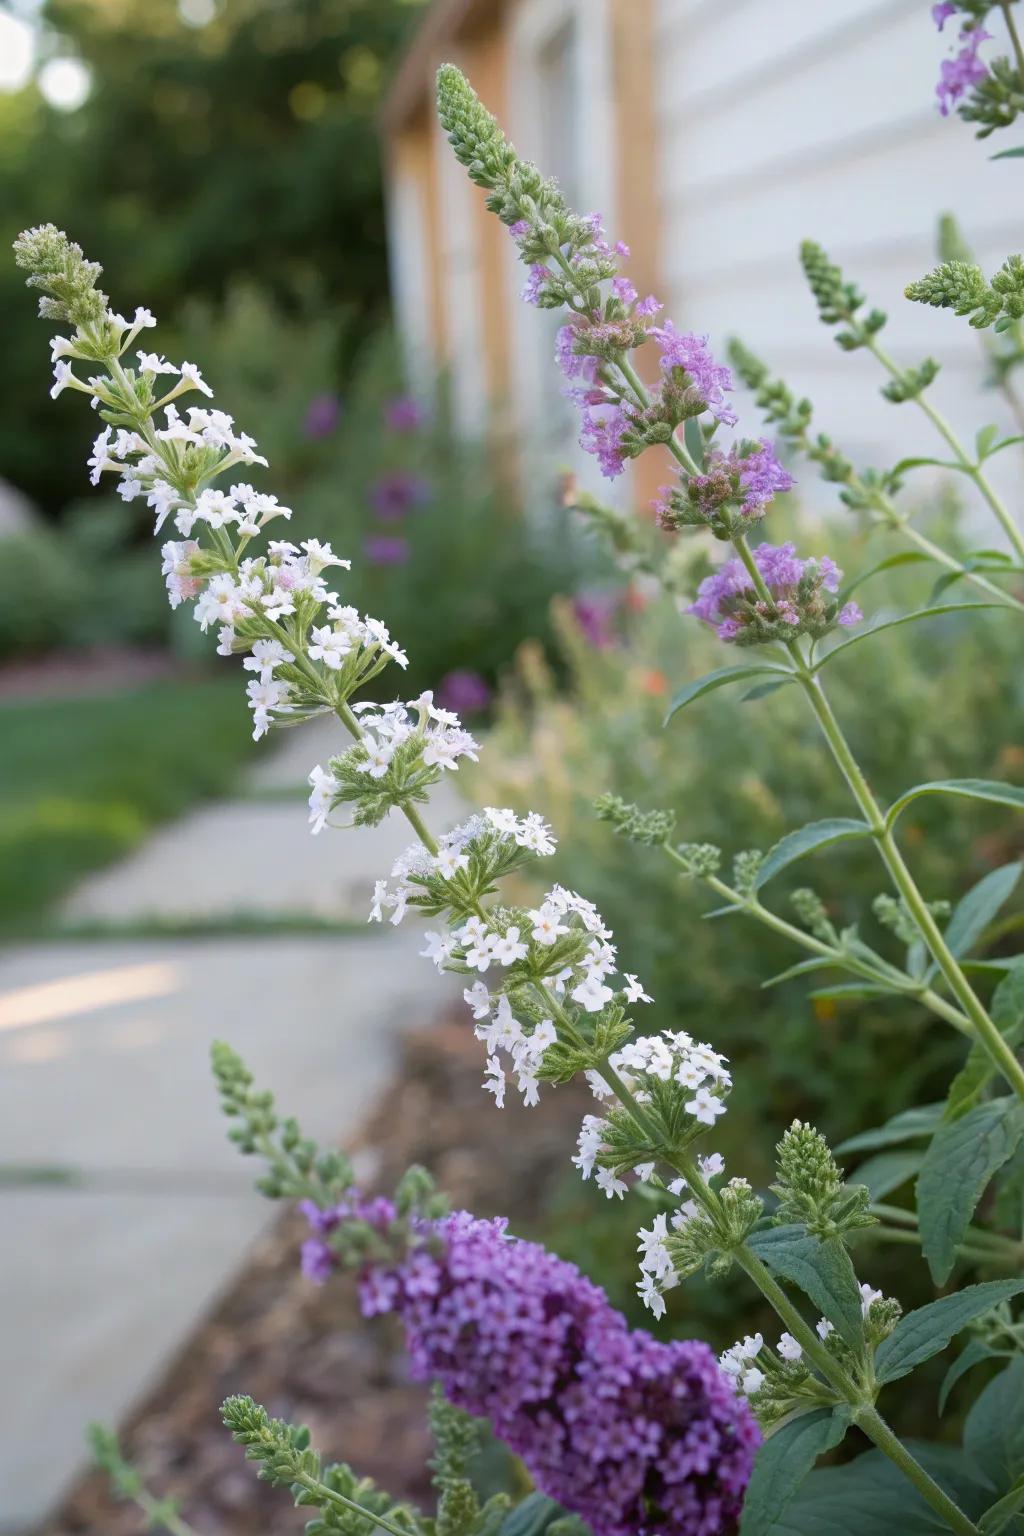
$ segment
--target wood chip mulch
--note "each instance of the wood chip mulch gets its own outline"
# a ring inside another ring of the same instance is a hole
[[[293,1210],[282,1210],[281,1217],[250,1255],[236,1281],[199,1323],[164,1376],[120,1428],[123,1448],[157,1494],[178,1497],[182,1515],[205,1536],[267,1536],[301,1531],[307,1512],[292,1509],[287,1495],[260,1482],[219,1421],[219,1403],[232,1392],[247,1392],[276,1416],[307,1424],[325,1460],[345,1460],[395,1494],[432,1504],[426,1463],[425,1388],[409,1381],[400,1332],[390,1321],[360,1319],[352,1279],[341,1276],[319,1289],[302,1279],[297,1253],[307,1225]],[[566,1159],[588,1096],[574,1087],[542,1095],[540,1105],[528,1112],[512,1102],[499,1114],[481,1088],[481,1049],[463,1020],[445,1020],[407,1037],[399,1072],[359,1135],[346,1145],[368,1185],[388,1192],[410,1162],[425,1164],[455,1203],[483,1216],[507,1214],[513,1226],[535,1221],[548,1195],[566,1175]],[[40,1536],[137,1536],[143,1521],[134,1506],[113,1502],[105,1478],[91,1471],[78,1480]]]

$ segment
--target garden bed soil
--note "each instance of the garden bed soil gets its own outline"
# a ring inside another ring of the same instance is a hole
[[[430,1503],[424,1386],[410,1381],[399,1329],[391,1320],[362,1321],[350,1277],[341,1276],[319,1289],[303,1279],[298,1270],[299,1246],[308,1229],[296,1211],[282,1208],[281,1217],[247,1257],[236,1281],[199,1324],[162,1378],[120,1428],[123,1450],[140,1468],[155,1493],[179,1497],[182,1515],[204,1536],[268,1536],[301,1531],[309,1512],[293,1509],[287,1494],[260,1482],[220,1423],[219,1405],[228,1394],[243,1391],[265,1405],[272,1415],[307,1424],[325,1460],[344,1460],[397,1495]],[[427,1165],[454,1203],[482,1215],[508,1214],[513,1228],[534,1222],[565,1173],[570,1146],[588,1095],[576,1086],[545,1094],[532,1111],[510,1102],[500,1114],[481,1089],[482,1051],[463,1019],[447,1018],[405,1039],[399,1073],[349,1147],[363,1183],[387,1192],[411,1162]],[[78,1480],[38,1536],[137,1536],[144,1519],[133,1505],[115,1503],[103,1476],[90,1471]]]

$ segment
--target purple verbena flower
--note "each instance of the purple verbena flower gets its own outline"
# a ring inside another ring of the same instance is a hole
[[[734,389],[733,375],[727,366],[717,363],[708,346],[708,338],[691,333],[678,333],[669,319],[662,327],[652,327],[650,334],[661,350],[661,366],[663,373],[668,374],[677,368],[687,374],[703,399],[705,407],[721,424],[732,425],[736,423],[737,415],[725,399],[725,392]]]
[[[952,0],[939,0],[939,3],[933,4],[931,10],[931,14],[939,33],[943,31],[945,21],[956,14],[957,6]]]
[[[944,59],[940,65],[940,77],[936,90],[940,114],[947,117],[952,108],[971,86],[978,84],[988,77],[988,67],[978,55],[978,48],[982,42],[990,39],[992,35],[979,26],[961,31],[959,35],[960,50],[952,58]]]
[[[583,406],[579,443],[584,450],[596,456],[602,473],[609,479],[615,478],[623,472],[627,456],[625,450],[623,439],[629,425],[626,413],[617,405],[603,403],[595,408],[589,404]]]
[[[422,1243],[389,1268],[377,1263],[365,1266],[359,1288],[364,1314],[394,1310],[403,1322],[414,1376],[439,1381],[448,1400],[472,1414],[490,1420],[496,1434],[523,1460],[537,1488],[589,1523],[596,1536],[717,1536],[737,1519],[760,1435],[748,1406],[734,1391],[707,1345],[694,1341],[659,1342],[643,1330],[631,1330],[600,1289],[570,1264],[533,1243],[508,1238],[505,1220],[482,1221],[458,1212],[421,1228]]]
[[[767,438],[733,445],[727,454],[712,446],[706,453],[703,472],[682,478],[674,485],[660,487],[661,493],[654,506],[659,526],[674,532],[684,526],[710,526],[719,536],[728,537],[733,532],[736,518],[747,524],[760,520],[776,494],[790,490],[796,481],[781,464]]]
[[[758,596],[748,569],[738,557],[729,560],[701,582],[695,602],[686,610],[713,626],[720,639],[745,645],[795,638],[802,633],[818,639],[837,625],[849,626],[859,622],[863,616],[854,602],[840,608],[835,599],[842,573],[827,555],[819,560],[799,558],[792,543],[777,546],[762,543],[753,550],[754,562],[770,595],[770,603]]]
[[[363,547],[365,556],[370,563],[381,566],[392,566],[405,564],[409,556],[409,547],[408,540],[401,536],[373,535],[365,539]]]

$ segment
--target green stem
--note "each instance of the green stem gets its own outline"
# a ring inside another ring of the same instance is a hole
[[[981,1003],[942,934],[896,844],[893,835],[825,695],[817,676],[808,669],[804,656],[795,641],[785,644],[797,677],[836,762],[866,822],[886,868],[951,991],[971,1023],[976,1037],[997,1070],[1002,1074],[1024,1102],[1024,1069]],[[743,536],[733,539],[733,545],[746,568],[759,597],[770,604],[773,600]]]
[[[894,967],[883,970],[842,948],[829,944],[782,918],[767,908],[754,896],[745,896],[715,875],[699,876],[709,888],[767,927],[815,954],[832,962],[835,966],[872,982],[915,997],[931,1011],[951,1024],[961,1032],[973,1036],[971,1021],[939,994],[908,974]],[[664,844],[664,852],[690,874],[685,860],[670,844]]]
[[[957,1536],[978,1536],[978,1528],[949,1497],[906,1448],[887,1423],[872,1405],[865,1405],[854,1413],[854,1420],[865,1434],[893,1461],[914,1485],[922,1496]]]
[[[896,513],[896,519],[900,529],[906,538],[931,558],[951,571],[959,574],[968,582],[990,597],[996,597],[1004,604],[1024,613],[1024,602],[1014,596],[987,579],[984,575],[968,570],[965,565],[903,519]]]
[[[330,1488],[322,1482],[308,1474],[300,1474],[296,1480],[306,1489],[314,1494],[321,1504],[329,1503],[367,1520],[392,1536],[410,1536],[410,1529],[399,1525],[372,1511]]]
[[[1024,537],[980,466],[973,463],[947,420],[922,393],[914,396],[915,402],[931,422],[956,457],[960,469],[972,479],[996,516],[1020,560],[1024,562]],[[890,375],[895,378],[902,378],[902,371],[873,336],[865,336],[865,342],[868,348]]]
[[[1015,0],[997,0],[1002,11],[1015,56],[1018,72],[1022,85],[1024,85],[1024,49],[1013,17],[1011,7]]]

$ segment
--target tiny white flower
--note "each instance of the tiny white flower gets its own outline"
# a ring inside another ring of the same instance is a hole
[[[568,926],[559,922],[560,913],[545,904],[538,909],[532,910],[527,914],[533,924],[531,936],[536,943],[546,946],[553,945],[559,937],[570,932]]]
[[[787,1332],[783,1332],[780,1337],[778,1347],[778,1353],[782,1359],[792,1362],[799,1361],[802,1357],[803,1351],[801,1345]]]
[[[822,1341],[826,1340],[833,1332],[833,1326],[831,1322],[825,1318],[820,1318],[815,1326],[817,1334]]]
[[[448,934],[429,930],[424,933],[425,947],[419,952],[421,956],[432,960],[439,971],[443,970],[445,962],[451,955],[455,940]]]
[[[645,1273],[642,1278],[637,1284],[637,1290],[640,1298],[655,1318],[659,1319],[665,1315],[666,1305],[663,1295],[653,1275]]]
[[[602,983],[597,977],[589,975],[571,991],[571,997],[589,1012],[598,1012],[608,1004],[614,997],[613,991]]]
[[[883,1294],[881,1290],[873,1289],[868,1283],[861,1283],[859,1287],[861,1303],[862,1316],[866,1318],[873,1302],[883,1300]]]
[[[693,1098],[685,1103],[685,1110],[694,1116],[700,1123],[710,1126],[714,1125],[716,1118],[726,1112],[726,1105],[706,1089],[700,1087]]]
[[[180,371],[176,366],[168,362],[162,355],[138,351],[136,355],[139,361],[139,372],[147,372],[155,375],[164,374],[176,374]]]
[[[487,1059],[485,1080],[483,1085],[486,1091],[494,1095],[496,1107],[503,1108],[506,1083],[505,1073],[497,1057],[492,1056]]]
[[[628,1186],[620,1179],[616,1177],[611,1169],[602,1167],[597,1169],[595,1175],[595,1182],[598,1188],[603,1191],[609,1200],[615,1197],[622,1199],[627,1191]]]
[[[470,988],[464,989],[463,996],[465,1001],[472,1011],[474,1019],[481,1020],[489,1017],[491,1013],[491,995],[485,984],[478,980]]]
[[[178,371],[182,379],[192,387],[199,390],[205,395],[212,398],[213,390],[205,383],[197,366],[187,361],[183,361]]]
[[[743,1373],[741,1380],[741,1386],[743,1391],[747,1396],[751,1396],[757,1392],[763,1384],[765,1379],[763,1372],[756,1368],[752,1368]]]
[[[449,879],[458,871],[467,867],[469,863],[469,857],[452,847],[443,847],[438,850],[435,860],[435,866],[444,878]]]
[[[647,994],[635,975],[624,972],[627,985],[624,990],[626,1002],[631,1004],[636,1002],[653,1003],[653,998]]]
[[[492,951],[494,959],[500,964],[506,966],[514,964],[518,960],[525,958],[528,953],[528,946],[519,939],[520,931],[518,926],[511,925],[504,936],[496,936],[492,942]]]
[[[310,813],[309,821],[314,836],[322,831],[332,807],[332,801],[340,787],[334,775],[317,764],[308,775],[308,781],[312,787],[308,802]],[[268,675],[261,672],[261,681],[269,680]],[[277,642],[269,641],[256,644],[273,645]],[[378,886],[386,888],[383,882],[378,882]],[[252,658],[246,658],[247,667]],[[378,909],[377,922],[381,918]],[[375,903],[378,898],[375,891]]]

